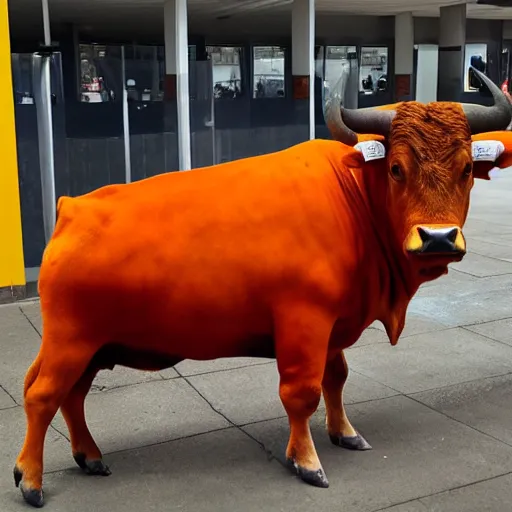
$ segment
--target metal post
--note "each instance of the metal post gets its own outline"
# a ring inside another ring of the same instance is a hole
[[[308,5],[308,16],[309,28],[308,32],[309,40],[309,84],[310,88],[309,95],[309,135],[311,140],[315,138],[316,134],[315,105],[315,57],[314,53],[315,47],[315,0],[309,0]]]
[[[187,4],[187,0],[174,0],[175,4],[175,8],[174,27],[166,27],[166,30],[174,29],[175,33],[177,96],[178,136],[179,162],[180,170],[191,170],[191,147],[190,124],[189,87],[188,37]]]
[[[128,95],[126,85],[126,80],[125,48],[123,44],[121,47],[122,71],[122,99],[123,121],[124,152],[125,160],[125,183],[131,183],[131,155],[130,134],[128,100]]]
[[[38,55],[33,56],[33,71],[34,93],[36,105],[41,178],[43,211],[44,228],[46,244],[50,240],[55,226],[56,218],[56,204],[53,139],[53,127],[51,93],[51,76],[50,69],[52,56],[48,0],[42,0],[42,6],[45,49]]]

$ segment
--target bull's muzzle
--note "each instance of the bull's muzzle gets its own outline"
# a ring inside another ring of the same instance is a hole
[[[430,256],[439,255],[437,256],[457,257],[464,256],[466,252],[466,243],[461,230],[458,226],[434,226],[416,225],[410,232],[405,242],[405,248],[408,253],[420,255]]]

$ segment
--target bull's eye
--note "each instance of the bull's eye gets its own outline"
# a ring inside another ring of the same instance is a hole
[[[467,163],[464,168],[463,175],[466,177],[470,176],[472,172],[472,165],[471,163]]]
[[[393,164],[391,167],[391,174],[394,179],[398,181],[402,180],[403,179],[403,175],[400,166],[397,164]]]

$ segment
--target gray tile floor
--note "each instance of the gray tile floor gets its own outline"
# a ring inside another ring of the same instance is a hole
[[[185,361],[172,370],[152,374],[122,369],[100,373],[86,404],[89,425],[113,472],[109,479],[83,476],[71,458],[67,429],[59,412],[45,443],[45,476],[46,508],[55,512],[102,511],[261,511],[426,512],[504,512],[512,510],[512,259],[512,169],[494,181],[476,183],[466,234],[470,252],[463,263],[453,266],[449,275],[423,287],[412,303],[403,336],[396,347],[389,346],[381,325],[376,323],[346,355],[352,370],[345,394],[348,412],[355,426],[369,439],[374,449],[360,454],[332,447],[323,427],[323,402],[312,422],[314,440],[330,482],[330,489],[315,489],[302,483],[281,465],[288,432],[287,421],[277,393],[278,374],[274,361],[245,359],[202,362]],[[0,512],[27,510],[12,482],[11,469],[26,432],[21,393],[25,372],[37,352],[40,341],[41,320],[37,301],[0,307]]]

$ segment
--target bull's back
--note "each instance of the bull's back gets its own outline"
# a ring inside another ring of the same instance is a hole
[[[328,163],[319,152],[313,159],[314,143],[280,153],[189,172],[165,174],[128,185],[110,186],[78,198],[65,198],[60,201],[56,230],[45,254],[40,277],[40,291],[43,308],[63,311],[90,336],[103,336],[106,342],[133,340],[136,344],[161,344],[163,339],[188,351],[183,357],[196,358],[232,354],[242,338],[256,342],[272,333],[272,310],[285,294],[317,279],[316,274],[328,272],[325,261],[325,244],[334,219],[326,178],[329,174]]]

